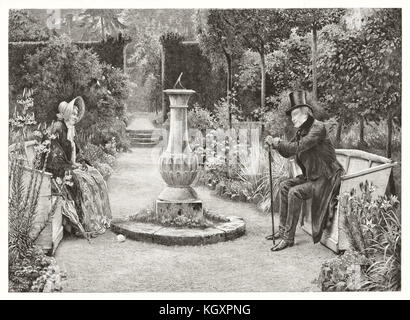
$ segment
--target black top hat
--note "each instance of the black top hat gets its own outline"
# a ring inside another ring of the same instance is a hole
[[[314,112],[313,107],[306,103],[306,91],[302,90],[298,90],[290,93],[289,94],[290,102],[291,104],[289,108],[285,111],[286,115],[291,115],[291,113],[294,109],[305,106],[309,108],[312,112],[313,113]]]

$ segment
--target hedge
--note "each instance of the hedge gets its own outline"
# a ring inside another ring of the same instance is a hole
[[[197,103],[208,109],[212,109],[215,102],[222,97],[226,95],[226,76],[223,70],[216,72],[212,70],[211,64],[207,57],[203,56],[198,43],[194,41],[185,41],[179,34],[169,33],[161,37],[161,41],[163,53],[163,89],[169,89],[173,87],[181,72],[183,73],[181,80],[182,85],[187,89],[195,90],[197,92],[191,98],[189,102],[190,105]],[[163,105],[163,109],[168,110],[169,106],[169,99],[164,96]]]
[[[40,42],[9,42],[8,46],[9,52],[9,85],[12,86],[11,90],[13,91],[14,85],[19,83],[24,74],[24,70],[22,66],[24,63],[25,56],[35,53],[37,49],[39,49],[47,45],[47,42],[42,41]],[[74,42],[79,48],[90,48],[99,55],[100,60],[118,68],[123,69],[124,62],[123,57],[123,49],[130,40],[122,38],[116,39],[109,36],[105,42]]]

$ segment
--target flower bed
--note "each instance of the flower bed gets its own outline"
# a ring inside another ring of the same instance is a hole
[[[28,253],[25,257],[9,264],[9,292],[61,292],[62,288],[61,281],[63,276],[54,258],[46,256],[41,249],[34,247]]]
[[[205,208],[203,216],[199,217],[180,216],[172,217],[157,217],[154,210],[150,209],[145,209],[130,217],[127,220],[132,221],[150,223],[156,224],[167,227],[186,228],[190,228],[203,229],[213,227],[215,222],[227,222],[228,220],[220,216],[216,216],[208,214],[209,213]]]
[[[352,245],[352,251],[347,251],[342,255],[323,263],[320,271],[319,284],[323,291],[396,291],[401,289],[401,221],[400,204],[395,196],[372,198],[373,186],[367,182],[361,185],[362,195],[357,195],[354,190],[342,200],[341,205],[347,210],[346,225]]]

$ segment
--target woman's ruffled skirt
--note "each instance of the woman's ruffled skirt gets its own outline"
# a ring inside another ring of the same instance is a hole
[[[63,212],[65,216],[69,218],[70,222],[79,229],[80,233],[87,237],[94,237],[105,232],[110,226],[112,216],[110,206],[108,195],[108,191],[106,183],[99,171],[91,166],[87,166],[88,170],[77,169],[73,170],[73,176],[79,194],[73,195],[77,200],[77,206],[80,205],[82,213],[80,218],[76,211],[74,203],[65,203],[63,206]]]

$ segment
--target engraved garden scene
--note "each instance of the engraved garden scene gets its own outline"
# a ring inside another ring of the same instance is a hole
[[[401,291],[401,9],[342,8],[310,9],[235,9],[9,9],[9,33],[8,240],[9,292],[225,292]]]

